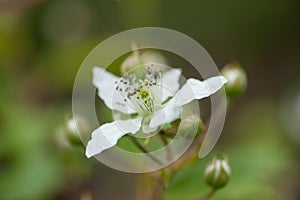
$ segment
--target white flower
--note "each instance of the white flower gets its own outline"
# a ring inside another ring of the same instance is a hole
[[[146,74],[144,79],[137,78],[134,73],[129,73],[122,77],[118,77],[106,71],[102,68],[98,67],[93,67],[93,83],[98,90],[99,97],[103,100],[107,107],[113,110],[121,112],[125,114],[135,114],[133,118],[125,120],[116,120],[110,123],[104,124],[92,132],[92,138],[88,143],[86,150],[86,156],[91,157],[105,150],[114,146],[121,137],[128,133],[135,134],[141,129],[146,134],[150,134],[156,131],[160,126],[173,121],[181,117],[181,107],[196,99],[201,99],[209,96],[219,90],[227,81],[223,76],[212,77],[204,81],[202,81],[192,78],[188,79],[184,85],[180,88],[179,79],[181,75],[181,69],[174,69],[164,72],[157,71],[157,66],[153,67],[148,66],[146,70]]]

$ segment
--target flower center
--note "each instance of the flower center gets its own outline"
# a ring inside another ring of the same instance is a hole
[[[143,78],[137,78],[137,74],[131,71],[124,75],[120,80],[116,82],[116,90],[121,93],[123,97],[125,102],[139,114],[143,116],[146,116],[152,113],[161,107],[161,95],[162,91],[161,86],[157,86],[157,81],[161,76],[161,72],[154,71],[150,66],[146,66],[144,73]]]
[[[143,100],[147,99],[148,96],[149,98],[149,94],[145,89],[141,88],[139,94],[140,92],[140,96]]]

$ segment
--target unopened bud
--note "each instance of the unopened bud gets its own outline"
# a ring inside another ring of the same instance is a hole
[[[185,138],[191,139],[194,138],[200,134],[202,130],[203,126],[202,122],[199,116],[195,115],[190,115],[181,120],[180,126],[179,128],[181,135]]]
[[[84,120],[80,118],[76,118],[76,121],[74,118],[70,118],[66,120],[65,128],[66,136],[67,141],[71,144],[75,146],[80,145],[82,145],[82,142],[80,138],[79,133],[87,133],[88,131],[88,124]]]
[[[140,59],[140,55],[138,51],[137,50],[135,51],[131,54],[122,62],[121,67],[121,73],[124,74],[128,72],[137,66],[141,65],[142,63]]]
[[[162,54],[157,51],[153,50],[144,50],[146,51],[142,52],[141,57],[141,61],[142,59],[143,64],[152,63],[157,63],[163,65],[167,65],[167,62],[165,58]]]
[[[205,173],[204,175],[206,183],[215,189],[218,189],[225,186],[228,182],[230,178],[231,172],[230,167],[228,163],[227,159],[222,156],[220,156],[215,158],[206,166]]]
[[[246,73],[239,63],[237,62],[232,62],[228,64],[221,70],[221,74],[226,78],[228,82],[225,85],[226,95],[227,93],[228,97],[233,98],[238,96],[242,94],[245,90],[247,86],[247,77]]]
[[[156,63],[160,64],[165,65],[167,64],[165,59],[161,54],[156,51],[152,50],[146,50],[142,52],[135,50],[134,52],[125,59],[121,65],[121,73],[124,74],[127,72],[128,72],[138,66],[141,65],[149,63]]]

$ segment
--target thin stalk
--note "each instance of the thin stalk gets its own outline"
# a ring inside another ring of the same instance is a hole
[[[167,138],[164,136],[165,135],[160,133],[159,135],[162,141],[166,148],[167,154],[167,160],[170,161],[171,161],[173,156],[172,157],[172,153],[170,147],[169,147]]]
[[[213,189],[210,190],[210,191],[199,198],[195,199],[198,200],[208,200],[215,194],[217,190]]]
[[[146,153],[146,155],[152,159],[152,160],[161,165],[163,165],[163,162],[161,161],[150,153],[144,146],[139,143],[135,137],[130,137],[130,138],[132,141],[137,147],[138,148],[144,153]]]

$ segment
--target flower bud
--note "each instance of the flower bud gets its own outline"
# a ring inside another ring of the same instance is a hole
[[[133,68],[142,64],[142,62],[141,62],[139,53],[137,50],[135,51],[124,60],[121,65],[121,73],[124,74],[127,72],[128,72],[133,69]]]
[[[232,62],[228,64],[221,70],[221,74],[229,81],[225,84],[226,95],[227,93],[228,97],[233,98],[238,96],[242,94],[245,90],[247,86],[247,78],[246,73],[239,63],[237,62]]]
[[[201,119],[196,115],[190,115],[181,120],[181,121],[179,129],[181,134],[184,138],[192,139],[199,135],[201,133],[203,126]]]
[[[217,156],[219,157],[214,158],[206,167],[204,175],[206,183],[215,189],[218,189],[225,186],[228,182],[230,178],[231,172],[230,167],[228,163],[227,159],[222,156]]]
[[[127,72],[140,65],[150,63],[158,63],[164,65],[166,65],[167,64],[165,59],[161,54],[156,51],[152,50],[146,50],[142,52],[135,50],[134,52],[125,59],[121,65],[121,73],[124,74]]]
[[[165,58],[162,54],[157,51],[153,50],[145,50],[141,55],[141,59],[143,63],[143,64],[152,63],[158,63],[162,65],[167,65],[167,62]],[[158,70],[160,70],[159,68]]]
[[[76,121],[74,118],[70,118],[66,120],[65,129],[66,136],[65,134],[65,136],[67,140],[70,144],[75,146],[82,145],[82,142],[79,135],[79,131],[81,133],[87,133],[88,131],[88,124],[84,120],[80,118],[76,118]]]

